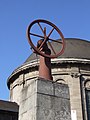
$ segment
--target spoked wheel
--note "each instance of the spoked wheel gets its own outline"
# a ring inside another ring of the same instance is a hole
[[[42,56],[51,58],[55,58],[59,56],[64,52],[65,44],[64,37],[62,33],[57,27],[58,26],[56,26],[52,23],[46,20],[40,19],[33,21],[28,27],[27,31],[27,35],[28,41],[32,49],[38,54]],[[50,55],[47,54],[42,51],[41,52],[41,48],[45,45],[43,44],[47,44],[49,49],[50,49],[51,53]],[[39,47],[37,49],[37,42],[42,39],[43,41]]]

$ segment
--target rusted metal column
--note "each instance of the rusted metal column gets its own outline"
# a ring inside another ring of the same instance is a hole
[[[39,77],[43,78],[47,80],[53,80],[53,78],[51,72],[51,58],[45,57],[44,57],[40,55],[40,59],[39,70]],[[50,55],[51,53],[50,49],[48,47],[46,43],[41,49],[41,51],[45,53],[46,54]],[[42,40],[39,40],[37,46],[38,48],[42,42]]]
[[[52,80],[51,69],[51,58],[47,58],[40,55],[40,59],[39,70],[39,77],[43,78],[47,80]]]

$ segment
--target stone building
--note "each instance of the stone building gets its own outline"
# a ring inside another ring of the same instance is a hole
[[[63,94],[63,100],[68,104],[65,109],[65,116],[69,120],[70,120],[69,115],[67,117],[66,115],[68,113],[69,114],[71,110],[71,114],[72,120],[90,120],[90,42],[85,40],[78,39],[72,38],[66,38],[65,41],[66,41],[66,45],[65,52],[60,56],[58,58],[52,59],[51,63],[52,65],[52,74],[54,83],[58,84],[56,86],[60,85],[61,87],[59,87],[61,89],[61,88],[63,89],[59,92],[63,92],[60,94]],[[14,70],[12,74],[9,77],[7,83],[8,87],[10,90],[10,101],[15,102],[20,106],[19,114],[22,114],[20,117],[24,118],[21,120],[29,120],[22,117],[27,117],[30,113],[27,112],[28,103],[26,99],[27,93],[30,95],[31,94],[32,94],[35,89],[35,85],[39,84],[39,88],[41,86],[45,87],[43,81],[38,83],[38,72],[39,58],[36,54],[32,53],[28,58],[21,66]],[[34,96],[30,97],[29,95],[31,102],[31,106],[33,106],[34,102],[37,102],[33,100],[39,98]],[[46,92],[48,88],[50,92],[51,89],[52,91],[52,82],[47,83],[51,86],[51,87],[45,88],[45,92]],[[53,46],[58,49],[59,46]],[[70,105],[69,103],[69,94],[70,96]],[[35,120],[34,119],[34,118],[30,118],[30,120]],[[61,118],[55,118],[55,120],[59,119]],[[32,115],[32,109],[31,111],[31,117]],[[52,119],[50,117],[50,119],[51,120],[53,120],[53,116]],[[67,109],[67,113],[66,113],[66,109]],[[46,114],[48,113],[46,110]],[[56,90],[58,87],[55,88]],[[26,111],[22,111],[25,110],[26,108]],[[42,89],[41,93],[43,91]],[[23,108],[23,110],[20,109]],[[39,117],[38,120],[40,120]],[[37,82],[34,81],[36,80]],[[64,84],[64,87],[62,87],[63,86]],[[68,90],[69,87],[69,92]],[[58,104],[59,106],[59,101]],[[39,108],[38,106],[37,109]]]

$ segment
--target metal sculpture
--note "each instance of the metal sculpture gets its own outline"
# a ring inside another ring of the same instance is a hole
[[[51,58],[55,58],[59,56],[64,52],[65,44],[64,37],[62,33],[58,28],[57,26],[50,22],[46,20],[40,19],[33,21],[28,27],[27,31],[27,35],[28,41],[31,47],[34,51],[35,53],[40,55],[40,59],[39,72],[39,77],[49,80],[52,80],[53,79],[51,73]],[[57,45],[56,47],[55,44],[59,44],[59,49],[56,49]]]

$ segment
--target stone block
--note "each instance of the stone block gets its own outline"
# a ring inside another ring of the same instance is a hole
[[[41,119],[46,120],[70,120],[71,115],[70,114],[70,104],[68,99],[65,99],[54,96],[42,95],[41,94],[39,95],[38,93],[37,98],[37,120],[43,120]]]
[[[54,120],[71,120],[70,107],[70,105],[69,100],[60,98],[56,98],[55,96],[54,103],[54,114],[55,114],[54,118],[55,116]]]
[[[69,89],[67,85],[65,84],[56,83],[55,81],[54,86],[55,92],[55,96],[68,99],[70,98],[69,93]]]
[[[20,115],[19,120],[71,120],[70,110],[69,93],[68,86],[64,84],[57,83],[52,81],[44,80],[36,80],[32,81],[30,85],[29,85],[23,89],[21,95],[22,95],[21,99],[22,99],[20,103],[19,115],[19,117]]]
[[[39,107],[37,107],[36,112],[37,110],[36,118],[37,116],[36,120],[55,120],[54,117],[55,119],[54,115],[55,117],[53,109],[44,108],[43,106],[43,108]]]
[[[52,109],[53,105],[52,107],[53,103],[53,96],[45,95],[41,94],[37,94],[37,107],[39,107],[43,108],[44,107],[45,108]]]
[[[48,94],[49,95],[53,95],[53,85],[51,80],[43,80],[39,79],[41,80],[37,80],[37,93]]]
[[[24,100],[20,103],[20,109],[19,114],[23,114],[23,113],[28,111],[28,110],[32,109],[37,106],[37,100],[36,96],[37,98],[36,94],[34,94]]]
[[[36,82],[34,81],[32,81],[29,85],[24,87],[21,92],[21,98],[20,102],[28,98],[34,94],[36,93],[37,89]]]
[[[19,115],[19,120],[36,120],[36,108],[32,108],[34,109],[28,110],[25,112]]]

